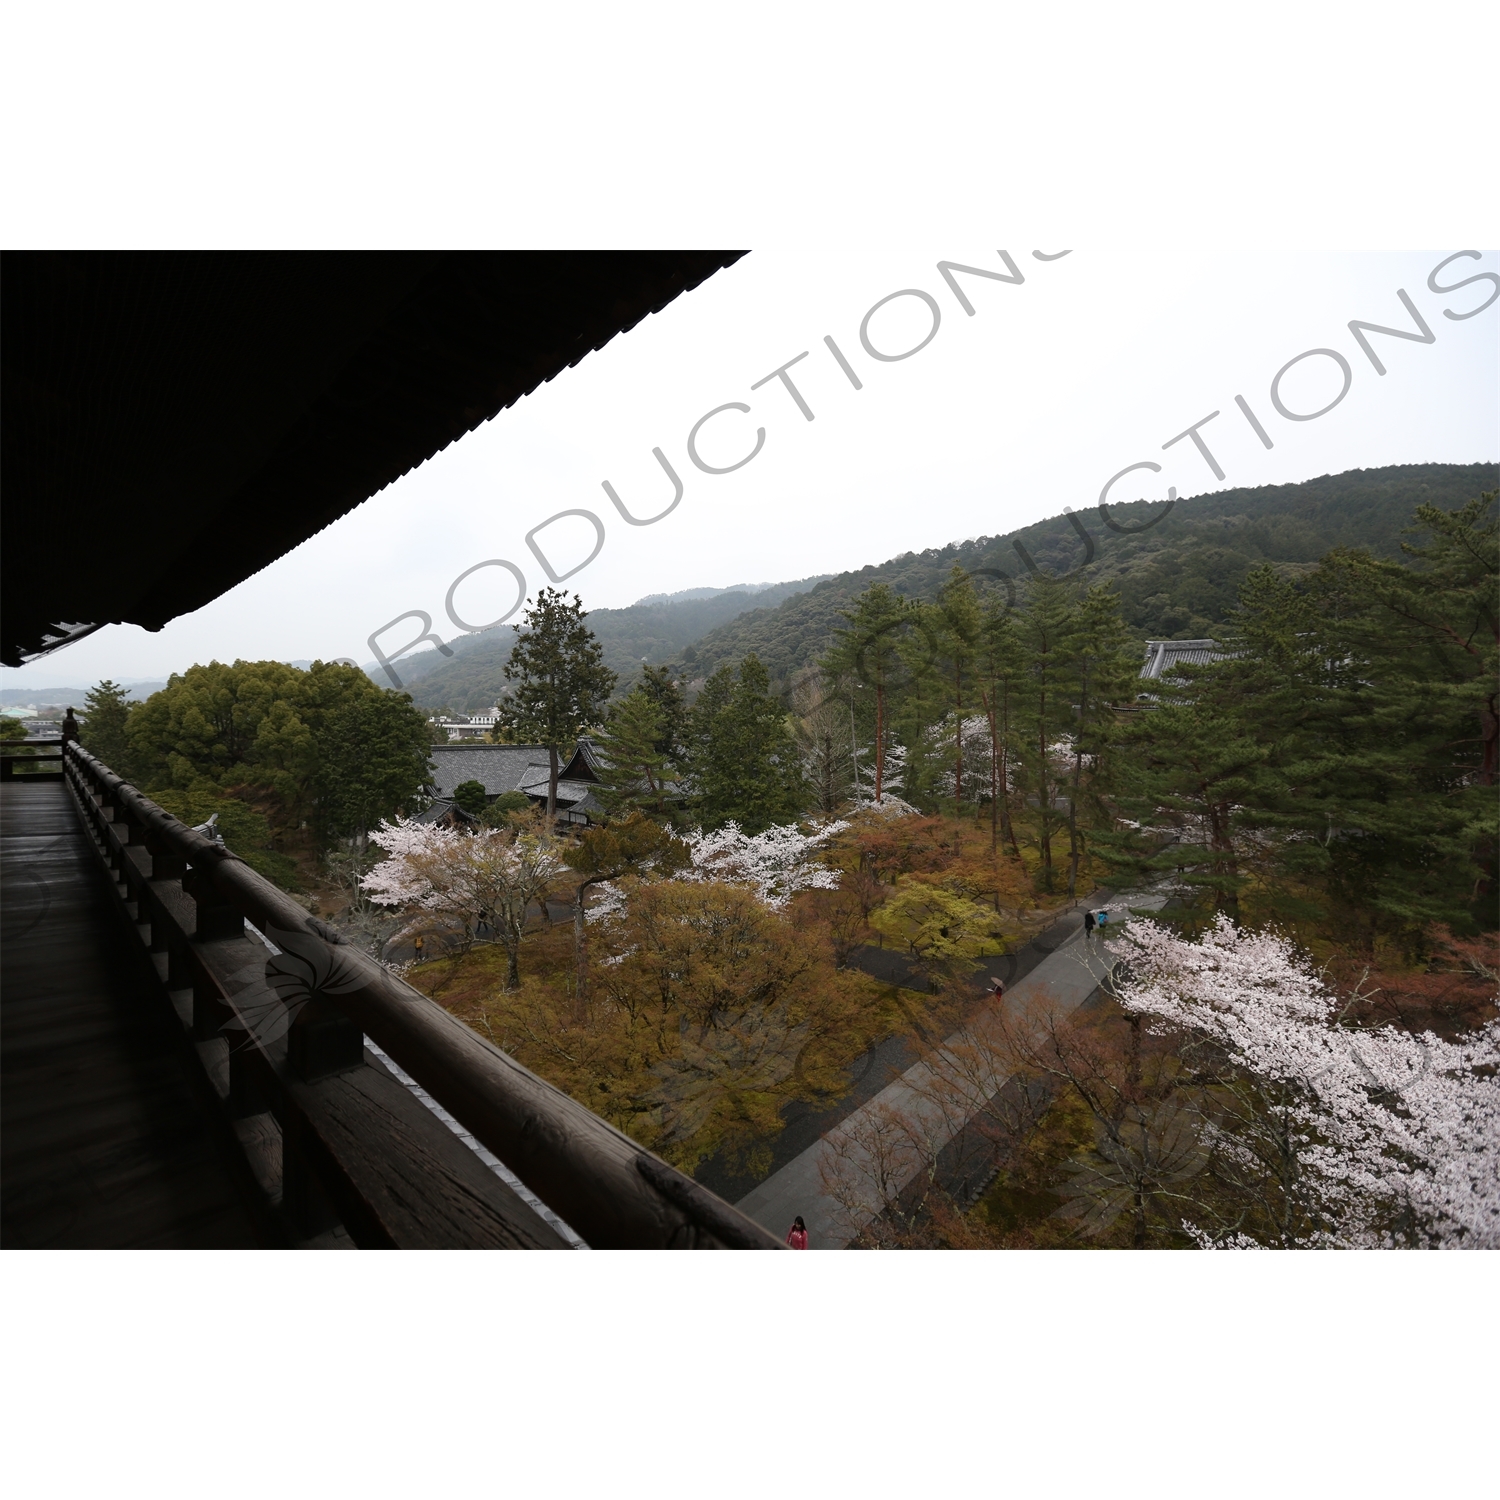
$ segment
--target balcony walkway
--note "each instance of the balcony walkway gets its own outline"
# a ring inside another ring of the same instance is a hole
[[[257,1240],[204,1111],[200,1108],[159,994],[111,901],[92,850],[60,777],[0,783],[0,1179],[0,1246],[7,1248],[252,1248]]]

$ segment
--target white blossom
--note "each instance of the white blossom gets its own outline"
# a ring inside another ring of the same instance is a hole
[[[1150,921],[1135,921],[1109,949],[1127,965],[1117,993],[1124,1007],[1209,1040],[1235,1065],[1263,1082],[1281,1105],[1304,1182],[1331,1228],[1305,1242],[1350,1247],[1375,1247],[1400,1243],[1500,1248],[1500,1020],[1452,1042],[1387,1026],[1360,1029],[1342,1023],[1340,1000],[1286,939],[1272,932],[1245,932],[1222,916],[1200,941],[1191,942]],[[1234,1142],[1224,1137],[1214,1144],[1233,1150]]]
[[[892,794],[903,790],[906,770],[907,752],[903,745],[893,742],[886,747],[882,761],[881,802],[892,800]],[[874,746],[859,747],[855,769],[855,782],[851,790],[853,801],[859,806],[875,805],[875,783]]]
[[[692,861],[690,870],[677,877],[686,880],[717,880],[752,886],[760,900],[773,909],[782,909],[797,892],[807,889],[837,889],[840,873],[820,863],[817,856],[829,839],[849,825],[843,821],[831,821],[820,826],[814,833],[804,834],[794,825],[775,825],[754,836],[743,833],[737,823],[731,821],[710,834],[696,829],[683,836]]]
[[[467,943],[485,925],[512,949],[525,927],[528,909],[564,867],[554,840],[545,835],[513,835],[509,831],[484,829],[465,832],[400,819],[382,824],[371,837],[388,855],[360,883],[372,901],[458,925]]]

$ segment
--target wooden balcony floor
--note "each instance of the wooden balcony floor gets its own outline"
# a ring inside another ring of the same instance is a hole
[[[7,1248],[252,1248],[257,1242],[195,1094],[159,993],[153,993],[66,789],[60,781],[0,783],[0,1179],[0,1246]]]

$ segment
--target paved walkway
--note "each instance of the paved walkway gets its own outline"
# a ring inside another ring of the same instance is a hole
[[[860,1141],[875,1137],[880,1120],[895,1110],[916,1123],[934,1150],[951,1141],[983,1101],[975,1099],[973,1109],[953,1109],[954,1089],[947,1089],[947,1106],[935,1103],[930,1085],[936,1069],[965,1070],[948,1049],[962,1044],[955,1036],[932,1056],[916,1064],[738,1202],[739,1209],[781,1237],[799,1213],[808,1228],[810,1248],[843,1248],[852,1237],[850,1208],[837,1202],[825,1189],[822,1170],[835,1167],[835,1140]],[[1065,934],[1055,952],[1007,990],[1006,1001],[1023,1001],[1045,990],[1067,1010],[1075,1009],[1091,996],[1105,976],[1109,965],[1099,943],[1084,941],[1082,910],[1071,913],[1058,924]],[[1108,901],[1113,926],[1128,914],[1127,908],[1158,910],[1168,897],[1161,892],[1125,892]],[[880,1199],[872,1183],[867,1183],[853,1216],[868,1222],[880,1209]],[[890,1162],[891,1186],[897,1190],[917,1174],[919,1162]],[[863,1147],[845,1148],[847,1162],[873,1170],[873,1159]],[[991,1096],[1005,1080],[996,1078],[987,1093]],[[970,1027],[983,1025],[983,1014]]]

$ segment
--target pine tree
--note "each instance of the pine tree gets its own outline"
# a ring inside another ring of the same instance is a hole
[[[679,685],[672,677],[669,668],[662,666],[652,667],[644,666],[641,680],[637,686],[651,701],[657,711],[659,726],[654,742],[654,749],[670,764],[681,763],[686,753],[688,705]]]
[[[996,852],[1002,836],[1015,854],[1019,856],[1012,815],[1010,786],[1021,657],[1014,612],[998,596],[992,595],[984,601],[976,662],[980,699],[989,725],[991,801],[991,853]]]
[[[669,816],[669,785],[675,778],[675,767],[660,747],[665,737],[658,701],[642,683],[612,707],[606,725],[595,740],[600,762],[600,783],[594,794],[613,816],[635,809],[659,819]]]
[[[128,778],[132,775],[130,749],[126,728],[130,707],[126,689],[106,678],[87,692],[84,705],[85,721],[79,734],[82,746],[117,773]]]
[[[835,646],[819,664],[828,680],[848,680],[856,693],[874,698],[874,793],[877,803],[884,796],[885,756],[890,727],[892,696],[900,690],[904,673],[900,648],[901,638],[909,630],[912,616],[909,604],[884,582],[876,582],[854,599],[851,609],[839,612],[850,624],[835,631]]]
[[[964,569],[955,565],[940,590],[935,604],[920,608],[921,630],[930,651],[925,667],[941,683],[945,707],[952,723],[953,786],[956,812],[962,811],[964,783],[964,726],[977,698],[977,664],[981,653],[982,617],[971,579]]]
[[[1021,763],[1038,800],[1038,836],[1043,890],[1053,890],[1055,880],[1052,838],[1062,822],[1055,806],[1059,780],[1052,751],[1060,736],[1071,732],[1077,621],[1077,609],[1067,585],[1044,574],[1034,574],[1027,580],[1025,606],[1017,618],[1017,632],[1022,654],[1022,669],[1018,681]]]
[[[1086,829],[1080,818],[1080,804],[1085,794],[1084,765],[1089,764],[1088,795],[1104,821],[1109,819],[1099,800],[1108,783],[1109,755],[1117,736],[1111,710],[1115,705],[1132,702],[1138,680],[1138,655],[1133,651],[1120,612],[1118,596],[1107,586],[1090,587],[1079,602],[1075,629],[1071,636],[1073,681],[1077,698],[1068,812],[1069,854],[1068,894],[1075,897]]]
[[[698,809],[707,828],[716,828],[733,819],[748,834],[757,834],[769,826],[793,822],[802,809],[805,797],[795,739],[780,701],[769,691],[769,675],[753,653],[742,661],[737,676],[729,666],[722,667],[707,680],[690,715],[691,769]]]
[[[1128,728],[1117,791],[1118,804],[1135,826],[1132,838],[1100,834],[1114,861],[1143,875],[1175,870],[1182,885],[1203,891],[1216,909],[1234,917],[1247,876],[1244,861],[1249,848],[1248,831],[1255,821],[1250,805],[1264,801],[1268,746],[1249,733],[1239,715],[1241,701],[1231,673],[1211,671],[1169,674],[1153,688],[1154,703]]]
[[[1432,920],[1492,926],[1496,835],[1497,629],[1496,593],[1500,586],[1494,494],[1451,512],[1419,506],[1412,530],[1429,532],[1428,542],[1404,544],[1410,563],[1374,559],[1363,553],[1334,551],[1305,582],[1315,613],[1316,664],[1300,684],[1302,701],[1286,775],[1298,785],[1304,830],[1323,840],[1331,895],[1367,916],[1369,943],[1380,930],[1412,932]],[[1311,828],[1308,810],[1322,815]]]
[[[549,827],[555,818],[560,746],[571,742],[602,717],[604,706],[618,679],[604,664],[603,650],[586,623],[580,597],[575,594],[570,604],[564,592],[544,587],[515,630],[517,639],[504,669],[505,678],[516,685],[502,707],[506,727],[521,738],[547,745],[549,753],[549,776],[546,815]]]

